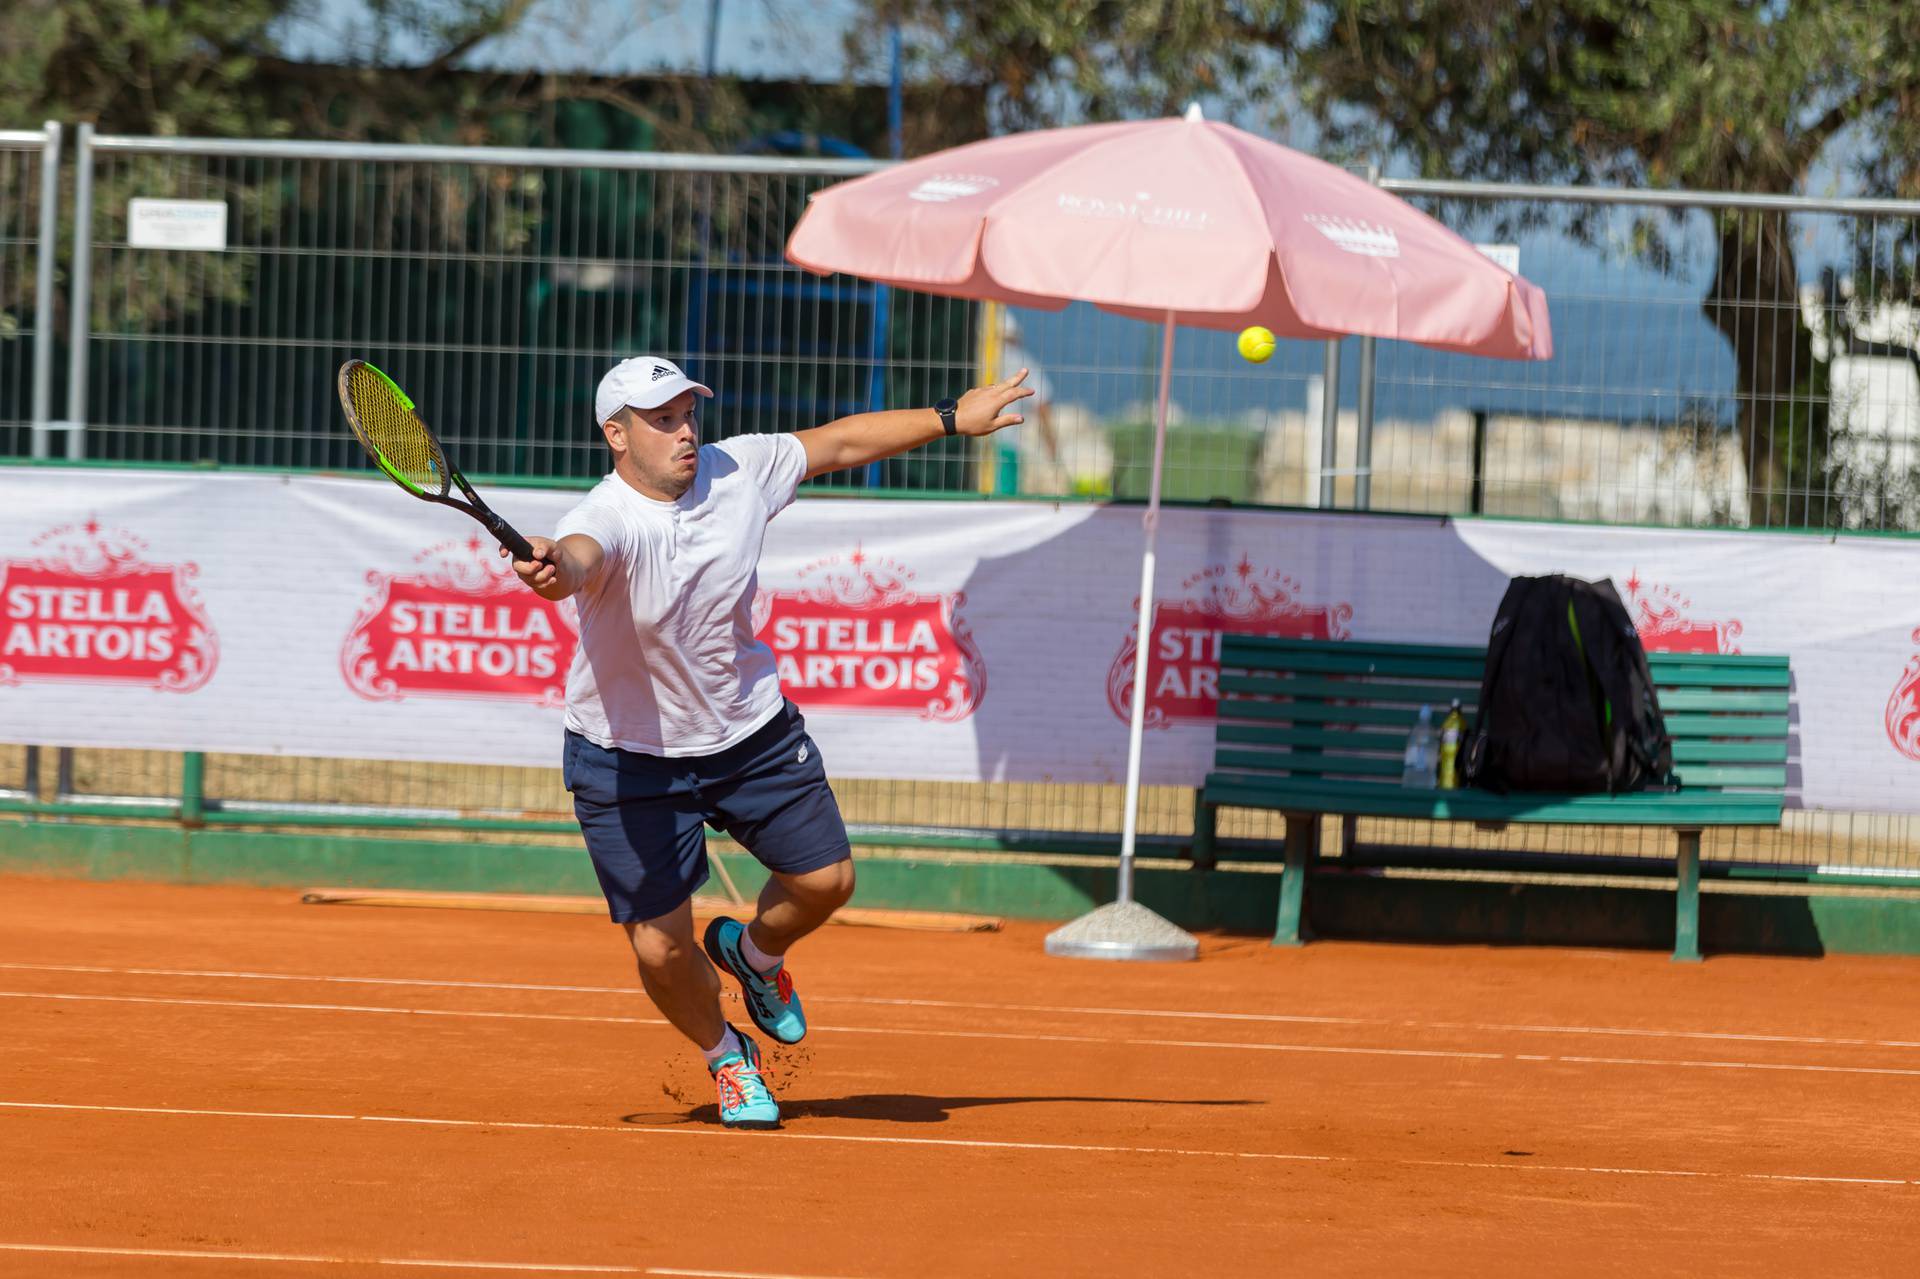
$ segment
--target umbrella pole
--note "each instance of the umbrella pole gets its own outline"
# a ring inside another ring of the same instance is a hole
[[[1073,957],[1147,960],[1189,960],[1197,955],[1197,940],[1133,899],[1133,882],[1148,670],[1152,651],[1151,636],[1154,579],[1175,328],[1174,314],[1167,312],[1164,322],[1149,503],[1144,517],[1145,539],[1135,650],[1135,671],[1129,730],[1129,750],[1116,900],[1051,933],[1046,940],[1047,953]]]
[[[1117,899],[1122,904],[1132,901],[1139,793],[1143,754],[1145,702],[1152,648],[1151,628],[1157,540],[1169,405],[1171,368],[1175,327],[1170,313],[1164,323],[1149,501],[1144,520],[1145,541],[1136,636],[1136,663],[1129,728],[1129,750]]]

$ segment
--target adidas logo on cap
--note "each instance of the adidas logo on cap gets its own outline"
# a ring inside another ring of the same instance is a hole
[[[600,382],[595,395],[595,416],[598,423],[604,424],[623,407],[649,409],[657,407],[688,391],[701,396],[712,396],[711,389],[693,380],[673,362],[655,356],[640,356],[623,361],[607,372]]]

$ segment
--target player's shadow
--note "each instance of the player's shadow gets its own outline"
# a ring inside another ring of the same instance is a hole
[[[953,1111],[978,1107],[1046,1103],[1216,1107],[1264,1106],[1265,1101],[1250,1099],[1176,1099],[1064,1095],[973,1097],[942,1097],[913,1094],[860,1094],[845,1097],[808,1100],[781,1100],[782,1118],[853,1119],[915,1124],[946,1122]],[[707,1103],[685,1112],[684,1120],[696,1123],[719,1124],[718,1107]],[[624,1116],[622,1122],[644,1124],[658,1121],[659,1116],[638,1113]]]

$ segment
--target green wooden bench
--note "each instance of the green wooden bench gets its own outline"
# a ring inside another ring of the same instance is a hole
[[[1320,816],[1406,818],[1491,824],[1542,823],[1670,828],[1676,832],[1676,960],[1698,960],[1699,838],[1706,827],[1779,827],[1787,775],[1790,676],[1787,657],[1649,654],[1682,788],[1675,792],[1570,795],[1402,787],[1402,751],[1422,703],[1433,705],[1435,732],[1452,698],[1461,699],[1471,723],[1486,654],[1483,648],[1286,639],[1230,634],[1223,638],[1214,765],[1196,796],[1194,861],[1206,867],[1216,858],[1216,815],[1219,808],[1260,808],[1285,813],[1284,864],[1275,944],[1299,944],[1308,869],[1317,858]]]

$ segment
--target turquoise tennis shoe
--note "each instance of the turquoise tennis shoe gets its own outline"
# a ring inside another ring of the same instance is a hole
[[[780,1111],[761,1074],[759,1050],[753,1040],[735,1029],[735,1033],[741,1044],[741,1051],[724,1056],[710,1067],[717,1088],[719,1115],[723,1125],[730,1128],[751,1129],[774,1129],[780,1127]]]
[[[748,963],[740,948],[746,929],[737,920],[723,916],[712,921],[704,934],[704,949],[715,964],[740,982],[747,1011],[756,1027],[778,1042],[789,1045],[796,1044],[804,1038],[807,1028],[804,1012],[790,976],[783,965],[771,974],[763,975]]]

